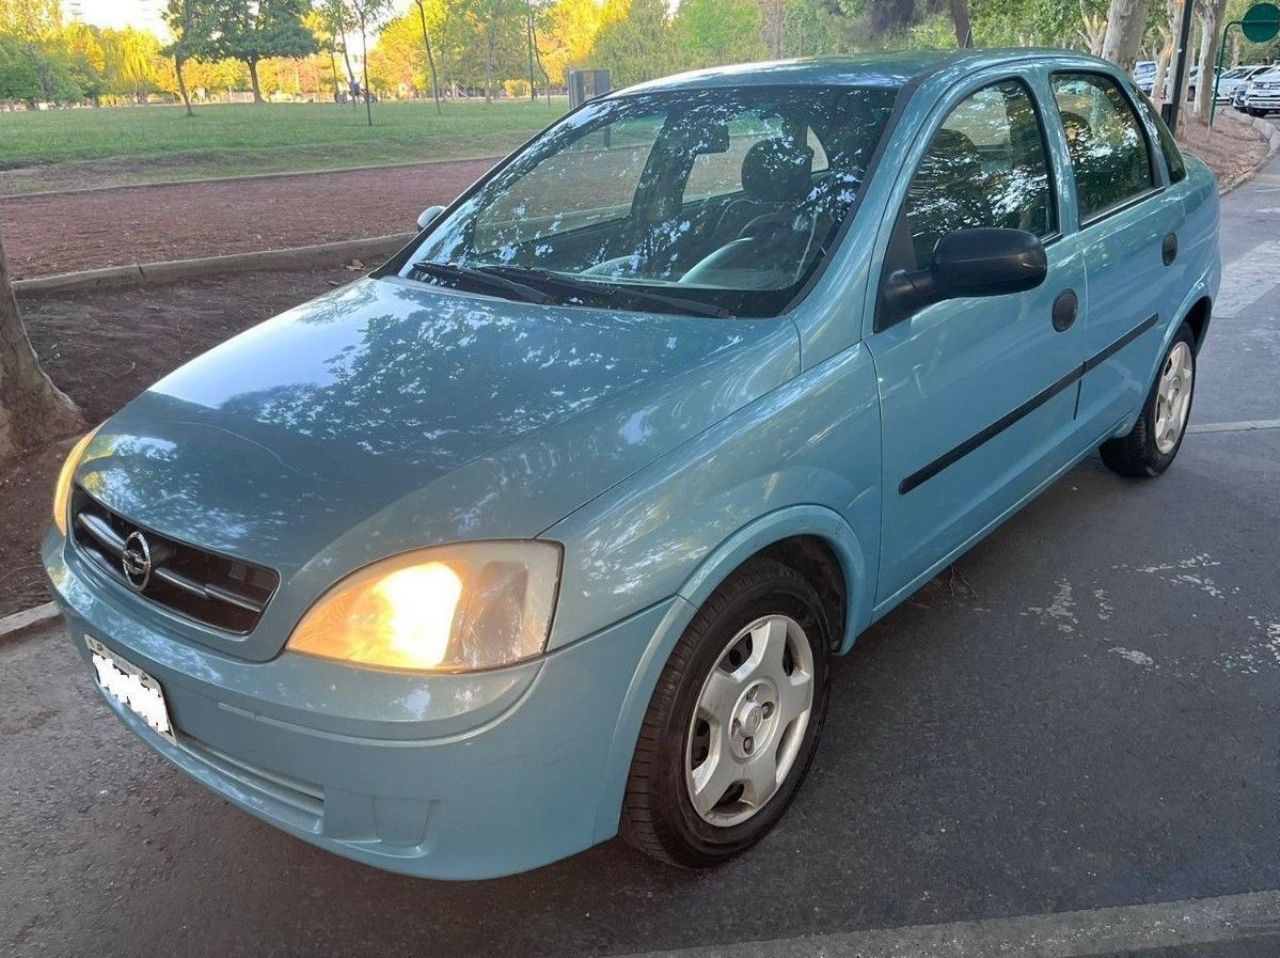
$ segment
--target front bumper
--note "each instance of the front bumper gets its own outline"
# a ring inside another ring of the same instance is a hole
[[[1280,110],[1280,90],[1249,94],[1245,98],[1245,107],[1251,109]]]
[[[87,633],[158,680],[164,691],[178,744],[172,745],[109,697],[105,699],[137,735],[193,778],[239,807],[317,846],[377,867],[422,877],[468,879],[495,877],[533,868],[580,851],[615,833],[619,808],[615,749],[632,747],[620,719],[638,667],[676,598],[531,662],[471,675],[416,676],[358,669],[287,653],[265,663],[246,663],[171,637],[149,607],[126,592],[103,589],[54,530],[43,543],[46,571],[72,640],[88,666]]]

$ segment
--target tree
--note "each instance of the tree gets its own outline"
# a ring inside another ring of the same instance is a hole
[[[84,425],[78,409],[66,395],[56,388],[41,367],[22,322],[8,272],[2,242],[0,238],[0,459],[74,432]]]
[[[29,39],[41,38],[57,32],[62,25],[60,0],[0,0],[0,34],[10,34]]]
[[[419,15],[423,40],[428,61],[430,76],[430,86],[438,115],[442,112],[439,85],[435,60],[430,35],[425,7],[423,0],[414,0]]]
[[[373,89],[397,90],[402,89],[424,90],[429,82],[427,62],[417,12],[412,10],[403,15],[390,20],[380,32],[376,46],[370,50],[368,66],[370,82]]]
[[[973,45],[973,34],[968,0],[925,0],[919,4],[914,0],[869,0],[868,5],[873,34],[880,35],[897,33],[943,10],[944,6],[950,18],[957,45],[962,48]],[[849,4],[855,9],[861,4]]]
[[[1079,0],[1079,5],[1081,25],[1081,33],[1087,45],[1088,51],[1095,56],[1101,55],[1106,36],[1106,15],[1093,10],[1084,0]]]
[[[616,5],[626,12],[620,17],[611,13],[607,2],[605,12],[606,22],[600,31],[595,46],[595,59],[600,67],[611,69],[613,86],[620,87],[660,77],[672,68],[670,33],[666,4],[661,0],[632,0],[626,7],[623,0]]]
[[[163,51],[173,58],[177,82],[187,116],[194,116],[184,73],[184,66],[188,60],[209,57],[213,51],[212,26],[208,5],[202,0],[170,0],[163,15],[173,40]]]
[[[1146,31],[1148,12],[1148,0],[1112,0],[1108,11],[1107,28],[1101,55],[1126,70],[1133,70]]]
[[[368,52],[367,38],[370,29],[376,27],[390,9],[390,0],[347,0],[360,33],[362,48],[361,52],[363,79],[363,96],[365,101],[368,126],[372,126],[372,100],[369,85]]]
[[[302,21],[307,9],[304,0],[209,0],[209,19],[212,35],[211,49],[216,56],[229,57],[243,62],[248,69],[254,102],[263,102],[257,64],[265,57],[307,57],[318,49],[315,38]]]
[[[759,59],[766,54],[762,37],[763,15],[757,0],[683,0],[671,23],[672,39],[682,66],[704,67]]]
[[[0,34],[0,101],[35,101],[41,94],[40,79],[30,56],[27,51],[27,44],[14,35]]]
[[[1202,29],[1200,58],[1201,68],[1195,94],[1195,111],[1207,121],[1213,96],[1214,78],[1213,70],[1216,65],[1218,50],[1221,43],[1226,0],[1202,0],[1200,8],[1201,25]]]
[[[596,0],[556,0],[544,13],[545,28],[541,35],[540,53],[545,61],[549,82],[558,86],[566,85],[568,70],[589,66],[599,31],[602,26],[604,10]]]
[[[63,34],[63,41],[67,46],[72,77],[79,89],[81,96],[88,98],[97,106],[106,88],[106,61],[98,29],[81,23],[74,22],[67,25]]]

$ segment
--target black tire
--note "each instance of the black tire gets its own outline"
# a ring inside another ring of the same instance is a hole
[[[1172,448],[1167,452],[1161,452],[1156,445],[1155,436],[1156,401],[1160,376],[1177,344],[1184,343],[1190,348],[1191,362],[1191,393],[1188,399],[1187,415],[1188,421],[1194,400],[1196,366],[1195,337],[1191,327],[1183,323],[1162,360],[1145,402],[1142,412],[1133,428],[1127,435],[1107,440],[1099,449],[1104,464],[1112,471],[1127,478],[1151,478],[1162,474],[1175,459],[1185,435],[1185,425]]]
[[[1254,108],[1246,108],[1245,112],[1252,117],[1265,117],[1267,112],[1266,110]]]
[[[829,656],[837,639],[835,623],[830,622],[820,595],[807,580],[790,567],[768,558],[750,559],[705,601],[673,650],[654,691],[632,761],[619,831],[629,844],[658,859],[679,866],[695,868],[715,866],[751,848],[778,822],[794,797],[809,767],[823,726],[829,691]],[[704,820],[692,805],[684,765],[694,712],[703,684],[733,638],[749,624],[769,614],[786,614],[803,628],[813,655],[813,697],[807,726],[789,772],[774,795],[747,820],[724,828]]]

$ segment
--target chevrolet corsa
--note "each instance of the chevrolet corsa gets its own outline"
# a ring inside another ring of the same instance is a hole
[[[823,728],[832,656],[1094,449],[1121,476],[1155,477],[1173,462],[1183,438],[1220,271],[1216,183],[1204,164],[1180,154],[1166,127],[1124,74],[1097,58],[1023,50],[792,62],[704,71],[646,84],[587,103],[518,150],[448,208],[424,212],[421,234],[373,275],[257,326],[166,377],[76,445],[61,475],[43,560],[72,637],[112,710],[150,746],[222,797],[308,842],[372,865],[420,876],[471,879],[531,869],[621,834],[645,852],[684,866],[711,866],[745,850],[776,825],[798,790]]]

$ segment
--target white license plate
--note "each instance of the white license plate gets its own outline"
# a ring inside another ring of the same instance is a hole
[[[157,680],[110,650],[92,636],[86,635],[85,640],[99,685],[107,694],[130,710],[150,727],[172,744],[177,744],[169,717],[163,691]]]

